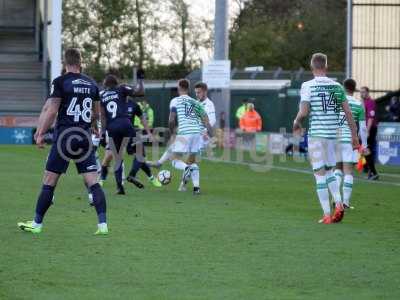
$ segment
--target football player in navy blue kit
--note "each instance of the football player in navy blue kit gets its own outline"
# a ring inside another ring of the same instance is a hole
[[[142,130],[135,128],[135,133],[133,143],[128,145],[129,153],[135,155],[132,165],[131,170],[127,178],[127,181],[134,184],[137,187],[141,189],[145,186],[138,180],[136,176],[140,169],[144,171],[150,183],[157,188],[162,187],[162,185],[156,177],[152,173],[150,167],[145,160],[145,151],[143,143]],[[131,124],[134,124],[135,117],[139,118],[144,128],[147,135],[150,139],[151,142],[153,142],[153,138],[150,131],[145,117],[141,108],[135,101],[129,100],[128,103],[128,115],[131,121]]]
[[[133,97],[143,96],[144,94],[143,78],[138,77],[138,82],[135,88],[124,84],[119,85],[117,78],[113,75],[107,75],[103,83],[105,89],[100,92],[101,102],[101,106],[102,128],[107,130],[109,140],[108,144],[115,161],[114,172],[117,185],[117,194],[125,194],[124,188],[122,183],[123,173],[123,153],[129,141],[129,139],[135,135],[134,129],[129,119],[127,98],[128,96]],[[147,124],[145,129],[149,130]]]
[[[61,175],[67,171],[69,161],[74,160],[78,173],[82,175],[86,184],[93,196],[93,202],[98,218],[98,227],[95,234],[100,235],[108,234],[106,215],[106,201],[104,193],[98,182],[96,161],[91,140],[91,130],[98,134],[97,122],[100,117],[100,107],[99,90],[94,80],[80,73],[81,57],[79,50],[71,48],[66,50],[64,59],[66,67],[66,74],[53,79],[51,93],[44,106],[39,118],[37,130],[34,137],[39,148],[44,148],[44,136],[56,119],[55,132],[55,139],[48,156],[43,181],[43,185],[37,201],[34,220],[18,223],[19,228],[27,232],[39,234],[42,230],[42,222],[46,212],[51,205],[55,188]]]

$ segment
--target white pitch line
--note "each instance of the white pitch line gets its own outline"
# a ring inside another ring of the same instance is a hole
[[[228,161],[220,159],[208,158],[202,157],[202,159],[214,162],[232,164],[258,168],[262,167],[279,170],[292,172],[306,174],[313,174],[313,172],[308,170],[285,167],[270,165],[264,165],[253,163],[242,162],[234,161]],[[359,181],[375,184],[381,184],[386,185],[399,186],[400,188],[400,183],[391,182],[379,180],[378,181],[368,180],[360,177],[356,177]]]
[[[399,174],[385,173],[380,172],[379,175],[381,175],[389,177],[398,178],[400,179],[400,175]]]

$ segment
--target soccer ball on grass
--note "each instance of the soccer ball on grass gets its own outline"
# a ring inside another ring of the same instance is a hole
[[[158,174],[157,176],[160,183],[164,185],[166,185],[170,183],[171,181],[171,175],[170,171],[166,170],[161,170]]]

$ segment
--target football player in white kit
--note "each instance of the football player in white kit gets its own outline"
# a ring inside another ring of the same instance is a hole
[[[208,117],[210,125],[214,128],[216,121],[216,116],[214,103],[209,99],[207,94],[208,90],[207,84],[202,82],[195,83],[195,92],[197,100],[201,103]],[[169,160],[173,158],[173,154],[172,150],[174,145],[172,143],[166,150],[158,161],[154,162],[148,162],[149,165],[153,167],[160,168],[162,164]],[[204,127],[202,138],[201,145],[201,150],[204,150],[209,145],[210,139],[207,133],[207,129]],[[183,170],[187,167],[186,163],[182,161],[177,159],[173,159],[172,162],[173,167],[179,170]]]
[[[340,113],[340,119],[338,135],[338,142],[336,145],[336,168],[334,174],[340,187],[342,184],[343,205],[345,209],[353,209],[354,207],[350,206],[350,199],[352,194],[353,184],[353,173],[354,165],[358,162],[359,156],[359,150],[353,150],[351,143],[351,132],[348,123],[345,118],[343,110]],[[365,117],[365,112],[363,104],[353,96],[356,89],[356,82],[351,78],[345,80],[343,84],[346,92],[346,97],[350,107],[354,121],[358,123],[359,135],[362,143],[361,152],[365,155],[369,154],[367,146],[367,127]]]
[[[212,136],[213,130],[209,122],[207,114],[204,109],[203,105],[198,101],[188,96],[189,88],[189,81],[185,79],[178,80],[178,92],[179,96],[172,99],[170,103],[169,128],[172,135],[175,136],[172,151],[175,159],[174,162],[185,165],[179,191],[186,191],[186,183],[191,176],[193,184],[193,194],[196,195],[200,194],[200,172],[199,165],[195,162],[203,144],[202,141],[205,127],[209,136]],[[186,162],[182,162],[185,156],[187,156]]]
[[[216,121],[216,116],[214,103],[209,99],[207,94],[208,92],[208,88],[206,83],[200,82],[195,85],[195,91],[196,97],[200,102],[203,106],[205,111],[207,114],[209,121],[210,125],[214,128]],[[210,139],[210,138],[207,133],[207,129],[205,128],[203,129],[202,144],[202,150],[204,150],[209,145]]]

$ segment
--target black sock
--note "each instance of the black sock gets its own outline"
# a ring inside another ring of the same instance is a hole
[[[152,174],[151,170],[147,163],[143,162],[141,166],[141,168],[149,178],[150,176],[151,178]]]
[[[43,219],[44,216],[48,209],[52,203],[53,196],[55,187],[48,185],[43,185],[37,201],[36,210],[36,214],[34,220],[38,224],[42,223]]]
[[[132,167],[129,175],[133,177],[136,177],[137,173],[141,167],[141,166],[143,163],[136,159],[138,158],[135,157],[132,163]]]
[[[106,180],[108,172],[108,166],[102,166],[101,169],[101,180]]]
[[[106,223],[106,202],[105,195],[99,183],[96,183],[90,187],[90,190],[93,196],[93,203],[95,207],[98,217],[98,223]]]
[[[118,187],[121,187],[122,185],[122,180],[123,166],[122,168],[123,161],[121,161],[121,163],[118,169],[115,171],[114,172],[115,179]]]
[[[377,173],[375,166],[375,163],[374,158],[371,153],[371,155],[366,156],[366,159],[368,167],[369,170],[372,175],[376,175]]]

